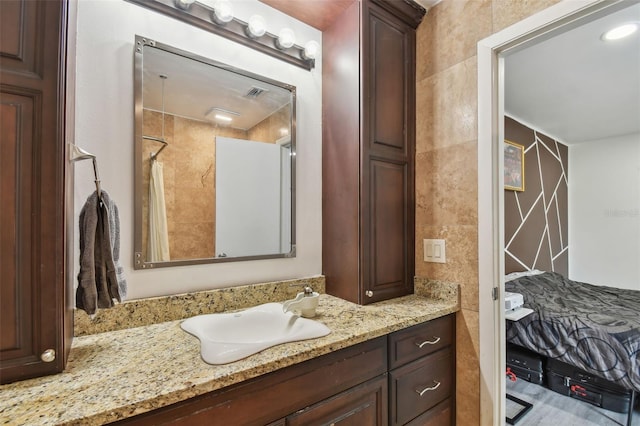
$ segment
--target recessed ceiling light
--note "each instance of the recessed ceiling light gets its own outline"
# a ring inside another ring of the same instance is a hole
[[[212,107],[205,115],[205,119],[211,121],[224,122],[228,123],[232,121],[234,116],[240,116],[240,113],[233,111],[221,108],[216,107]]]
[[[608,41],[617,40],[629,36],[634,33],[638,30],[638,23],[627,23],[614,28],[606,32],[602,36],[603,40]]]
[[[221,114],[215,114],[215,118],[218,120],[225,122],[231,122],[232,120],[232,118]]]

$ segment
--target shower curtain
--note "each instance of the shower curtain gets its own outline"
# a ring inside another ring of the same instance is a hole
[[[149,226],[147,260],[151,262],[169,261],[170,257],[164,191],[163,164],[154,159],[151,161],[150,174],[149,201]]]

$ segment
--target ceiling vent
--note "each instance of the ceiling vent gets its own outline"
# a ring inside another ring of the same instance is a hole
[[[264,93],[270,91],[267,89],[261,88],[256,86],[252,86],[251,88],[245,95],[246,98],[252,98],[254,99],[259,97],[260,96]]]

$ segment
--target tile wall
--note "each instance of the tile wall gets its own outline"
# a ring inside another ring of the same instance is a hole
[[[559,0],[444,0],[429,10],[418,30],[417,39],[417,82],[416,213],[416,276],[460,284],[461,309],[457,317],[457,424],[468,426],[480,424],[479,333],[477,218],[477,42],[555,3]],[[447,240],[447,264],[423,263],[422,241],[426,238],[442,238]]]
[[[259,141],[271,143],[276,143],[281,138],[290,134],[291,130],[291,105],[287,104],[255,126],[248,130],[248,139],[254,141]]]

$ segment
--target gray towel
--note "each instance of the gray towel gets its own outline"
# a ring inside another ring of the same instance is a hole
[[[114,306],[114,300],[122,301],[126,295],[126,281],[124,277],[123,269],[119,262],[119,219],[117,206],[111,200],[106,191],[101,191],[101,200],[99,200],[96,191],[88,198],[81,211],[79,223],[80,233],[80,271],[78,277],[78,287],[76,291],[76,306],[91,315],[95,314],[98,308],[108,308]]]
[[[115,268],[116,276],[120,298],[119,301],[125,300],[127,295],[127,283],[124,275],[124,271],[120,261],[120,234],[119,215],[117,206],[105,191],[101,191],[103,203],[106,205],[109,219],[110,240],[112,252],[112,257]]]

